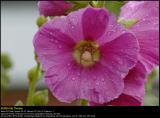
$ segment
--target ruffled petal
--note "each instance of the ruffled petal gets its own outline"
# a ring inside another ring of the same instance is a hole
[[[143,63],[147,72],[150,73],[155,66],[159,65],[159,22],[157,17],[153,17],[153,18],[142,20],[137,23],[138,24],[133,25],[130,29],[136,36],[139,42],[140,48],[140,55],[139,59],[141,63]]]
[[[109,68],[105,66],[100,64],[101,63],[97,63],[95,66],[89,69],[83,69],[83,71],[81,73],[81,98],[98,103],[105,103],[106,101],[110,101],[117,97],[122,93],[124,86],[123,78],[122,80],[120,76],[120,75],[115,72]]]
[[[132,33],[125,33],[116,38],[116,39],[109,42],[105,44],[100,47],[101,48],[102,60],[104,59],[104,61],[103,65],[110,66],[116,72],[121,74],[122,78],[128,73],[129,69],[133,68],[137,62],[138,58],[139,50],[139,46],[137,41],[135,37]]]
[[[74,42],[70,37],[63,33],[58,29],[52,27],[54,21],[51,21],[42,26],[36,34],[33,42],[36,53],[38,55],[38,59],[39,59],[42,65],[42,67],[44,71],[48,69],[58,63],[59,63],[63,62],[61,60],[65,58],[68,59],[68,58],[72,59],[72,49],[75,43]]]
[[[123,19],[135,19],[139,20],[143,19],[148,18],[148,19],[154,17],[159,17],[159,1],[131,1],[127,3],[122,7],[121,8],[120,17]]]
[[[125,78],[124,81],[125,85],[123,93],[124,94],[131,96],[135,99],[136,99],[140,102],[141,106],[143,103],[145,92],[145,84],[147,76],[147,73],[146,73],[144,65],[140,62],[138,62],[134,68],[130,70],[128,74]]]
[[[62,102],[70,103],[75,100],[80,98],[81,97],[80,92],[81,87],[80,85],[81,77],[80,79],[80,74],[81,68],[73,61],[68,61],[66,64],[66,60],[60,64],[56,66],[49,69],[45,74],[45,82],[49,89],[56,98]]]
[[[112,101],[108,103],[102,104],[98,104],[93,102],[89,102],[89,105],[92,106],[140,106],[141,103],[137,100],[135,99],[131,96],[123,94],[122,94],[116,99],[115,99]]]

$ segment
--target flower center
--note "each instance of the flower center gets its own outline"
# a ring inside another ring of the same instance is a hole
[[[89,67],[93,65],[98,61],[99,61],[100,57],[100,54],[99,47],[95,42],[84,40],[80,41],[79,44],[78,42],[74,48],[73,56],[77,63],[78,63],[85,67]]]

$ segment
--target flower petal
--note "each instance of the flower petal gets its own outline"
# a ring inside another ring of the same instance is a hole
[[[95,40],[100,37],[104,33],[108,23],[108,12],[104,9],[94,8],[88,7],[84,13],[82,19],[83,31],[85,38],[86,39],[91,40]]]
[[[114,71],[121,74],[122,78],[128,73],[129,69],[133,68],[135,65],[137,61],[138,57],[139,50],[139,46],[137,41],[133,34],[131,33],[126,33],[116,38],[116,39],[109,42],[105,44],[100,47],[101,48],[102,58],[103,60],[103,57],[106,62],[104,63],[103,64],[107,66],[111,66]]]
[[[144,20],[139,21],[139,22],[130,28],[130,29],[136,36],[139,42],[140,48],[140,55],[139,59],[141,63],[143,63],[147,72],[150,73],[155,66],[159,65],[159,23],[158,18],[154,18],[156,17]]]
[[[109,17],[109,19],[107,27],[103,35],[97,39],[96,38],[96,42],[100,45],[102,45],[115,39],[121,35],[128,32],[121,24],[117,23],[116,18],[117,17],[113,14],[110,14]]]
[[[125,78],[124,81],[125,85],[123,93],[124,94],[131,96],[136,99],[142,104],[143,102],[145,91],[145,84],[147,76],[147,73],[146,73],[144,65],[140,62],[138,62],[134,68],[130,70],[128,74]]]
[[[46,73],[45,76],[45,82],[49,88],[49,89],[56,98],[62,102],[65,102],[70,103],[75,100],[80,98],[80,79],[80,70],[81,68],[73,61],[71,61],[67,63],[66,62],[65,60],[65,64],[63,61],[61,64],[49,69]]]
[[[71,59],[72,55],[71,53],[74,45],[74,41],[68,36],[65,34],[64,34],[59,30],[52,27],[54,21],[51,21],[42,26],[36,34],[34,38],[33,45],[34,43],[35,50],[38,56],[38,58],[42,64],[42,67],[44,71],[48,69],[53,66],[60,61],[59,58],[63,59],[64,57],[68,58],[70,57]]]
[[[140,102],[132,97],[132,96],[127,95],[123,94],[122,94],[116,99],[115,99],[112,101],[108,103],[103,104],[99,104],[92,102],[89,103],[91,107],[92,106],[140,106]]]
[[[121,6],[121,10],[120,17],[123,19],[139,19],[137,20],[148,18],[155,17],[159,17],[159,1],[131,1],[127,3],[122,7]]]
[[[83,70],[81,74],[81,98],[98,103],[105,103],[106,101],[110,101],[117,97],[122,93],[124,86],[123,79],[121,79],[119,75],[112,70],[111,70],[105,66],[104,66],[99,63],[98,62],[95,66],[89,69]]]

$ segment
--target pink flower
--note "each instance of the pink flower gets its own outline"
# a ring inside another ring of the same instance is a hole
[[[138,40],[140,47],[140,51],[139,60],[145,67],[145,69],[149,74],[153,68],[158,65],[159,65],[159,1],[143,1],[139,2],[131,1],[124,5],[121,9],[120,18],[123,19],[127,20],[128,19],[135,19],[139,21],[136,24],[129,28],[136,36]]]
[[[39,1],[38,3],[38,7],[41,15],[48,16],[55,16],[66,15],[66,11],[70,9],[73,5],[70,3],[63,0],[58,0],[60,1]]]
[[[125,77],[124,82],[124,89],[121,95],[117,98],[111,101],[104,104],[100,104],[92,102],[90,102],[90,105],[95,106],[104,105],[133,106],[138,106],[143,104],[143,101],[145,93],[144,86],[146,81],[147,73],[151,73],[150,72],[155,66],[159,64],[158,62],[159,58],[158,52],[159,46],[159,21],[158,23],[159,15],[159,6],[158,1],[153,2],[147,2],[149,1],[143,2],[135,2],[131,1],[133,2],[129,2],[121,8],[120,18],[125,20],[134,19],[139,20],[136,24],[129,28],[135,35],[137,38],[139,42],[140,48],[140,52],[138,60],[139,60],[134,68],[130,70],[127,76]]]
[[[58,98],[60,101],[69,103],[77,99],[84,99],[98,103],[103,103],[108,102],[116,98],[121,94],[124,89],[124,78],[127,74],[129,70],[134,67],[137,61],[139,50],[138,42],[135,37],[132,33],[125,29],[121,25],[116,22],[116,18],[112,15],[108,13],[105,9],[87,7],[71,13],[66,16],[63,16],[52,20],[43,25],[36,34],[34,38],[34,45],[38,58],[42,65],[42,67],[45,72],[45,81],[48,87],[54,96]]]

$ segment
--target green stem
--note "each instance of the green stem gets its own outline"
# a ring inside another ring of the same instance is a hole
[[[30,81],[29,84],[29,91],[27,100],[27,104],[25,105],[30,106],[34,105],[33,104],[33,98],[35,91],[36,87],[36,83],[38,79],[38,77],[40,70],[40,64],[41,63],[37,62],[37,65],[34,77],[33,81]]]
[[[93,7],[99,8],[104,7],[105,3],[105,1],[97,1],[99,0],[90,2],[90,5]]]

